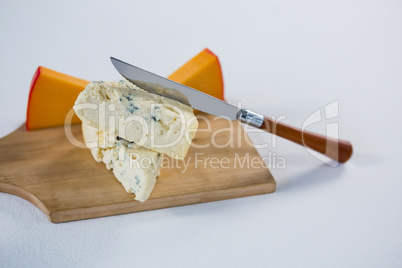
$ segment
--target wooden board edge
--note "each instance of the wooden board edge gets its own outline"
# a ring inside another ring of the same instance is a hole
[[[38,208],[47,216],[50,221],[52,221],[51,216],[50,218],[51,213],[41,200],[34,195],[28,191],[22,188],[8,183],[0,182],[0,192],[4,192],[5,193],[14,195],[26,200]]]
[[[26,131],[25,127],[25,123],[22,124],[15,129],[9,133],[5,135],[2,137],[0,137],[0,144],[4,142],[7,142],[8,140],[12,135],[17,133]]]
[[[47,215],[52,223],[61,223],[65,222],[110,216],[158,209],[181,206],[225,200],[230,199],[270,193],[274,192],[276,188],[276,183],[271,174],[267,182],[258,184],[251,185],[244,187],[238,187],[223,189],[201,193],[195,193],[155,199],[150,199],[138,206],[138,201],[129,202],[96,207],[75,209],[55,212]]]

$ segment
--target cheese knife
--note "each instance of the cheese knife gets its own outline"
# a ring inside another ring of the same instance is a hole
[[[313,150],[326,156],[340,163],[346,162],[352,156],[353,148],[350,142],[329,137],[304,130],[276,121],[268,117],[253,111],[246,109],[242,109],[187,86],[178,83],[135,66],[115,58],[111,56],[112,63],[119,73],[125,78],[136,85],[152,93],[177,100],[182,103],[189,105],[193,108],[219,117],[228,118],[231,120],[240,120],[241,122],[263,130]]]

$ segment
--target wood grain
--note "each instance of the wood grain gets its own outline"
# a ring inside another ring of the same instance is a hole
[[[63,127],[31,131],[26,131],[23,126],[0,140],[0,191],[20,196],[33,204],[46,214],[51,222],[62,222],[170,207],[207,202],[273,192],[276,184],[268,169],[262,165],[247,165],[247,159],[261,159],[238,122],[234,122],[234,132],[222,131],[215,135],[210,135],[216,130],[223,130],[229,126],[230,122],[203,114],[212,123],[210,131],[205,120],[200,120],[200,128],[192,144],[208,146],[207,148],[197,148],[191,147],[185,160],[188,166],[185,170],[183,162],[165,157],[162,170],[150,198],[143,203],[134,200],[134,196],[126,192],[119,182],[114,177],[113,173],[102,164],[94,161],[88,149],[76,147],[68,141]],[[75,138],[82,141],[81,125],[73,125],[71,130]],[[232,142],[226,148],[216,148],[213,144],[223,145],[230,142],[232,137]]]
[[[340,163],[344,163],[348,161],[352,155],[353,151],[352,145],[349,141],[335,139],[319,134],[304,130],[285,124],[281,122],[277,122],[268,117],[264,117],[264,121],[260,129],[261,129],[298,144],[309,148],[330,158]]]

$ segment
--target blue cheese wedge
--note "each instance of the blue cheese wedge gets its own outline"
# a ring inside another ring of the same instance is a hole
[[[115,176],[124,187],[127,192],[135,194],[135,200],[143,202],[148,199],[156,183],[156,179],[160,172],[161,160],[161,154],[145,148],[140,147],[123,139],[119,139],[112,133],[104,132],[83,123],[82,128],[85,143],[90,150],[94,158],[98,162],[102,162],[106,165],[107,169],[112,169]]]
[[[85,89],[78,97],[74,107],[77,115],[84,123],[101,131],[108,131],[128,141],[156,152],[168,155],[173,158],[182,160],[186,155],[196,131],[198,127],[198,122],[193,112],[192,108],[174,100],[150,93],[125,80],[115,82],[92,82],[87,85]]]
[[[116,137],[115,133],[107,131],[101,131],[82,122],[82,131],[84,139],[86,145],[90,150],[92,155],[97,162],[103,162],[103,149],[110,149],[116,147]],[[105,163],[108,169],[111,168]]]

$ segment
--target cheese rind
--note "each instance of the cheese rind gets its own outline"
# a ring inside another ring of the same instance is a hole
[[[65,125],[66,118],[74,104],[77,97],[89,82],[84,80],[80,79],[40,66],[39,66],[36,71],[32,80],[29,94],[26,121],[26,129],[31,130]],[[80,120],[73,114],[70,122],[67,123],[80,123]]]
[[[103,132],[96,129],[83,123],[82,128],[85,143],[90,150],[94,158],[98,162],[103,162],[107,169],[112,169],[115,176],[124,187],[127,192],[135,194],[135,200],[143,202],[148,199],[155,185],[157,176],[159,175],[161,163],[161,154],[138,146],[125,140],[117,140],[114,135],[107,132]],[[106,145],[98,141],[111,140],[112,142]]]
[[[193,112],[192,108],[177,101],[147,92],[129,82],[124,80],[116,82],[92,82],[86,86],[85,90],[81,92],[75,104],[74,108],[78,116],[84,123],[103,131],[115,132],[117,136],[143,147],[164,154],[166,154],[176,159],[184,159],[193,138],[198,127],[198,122]]]

